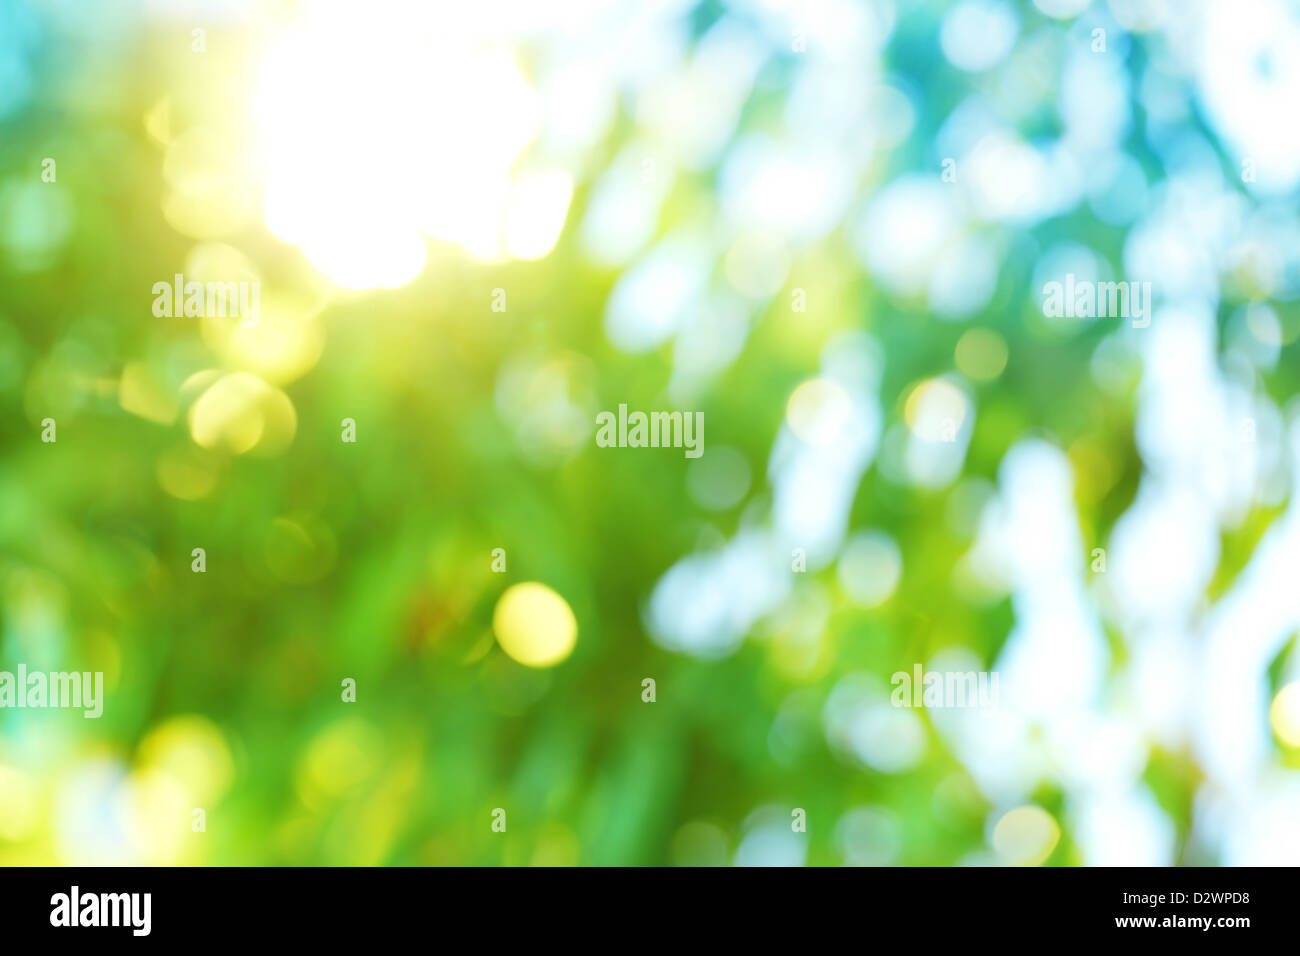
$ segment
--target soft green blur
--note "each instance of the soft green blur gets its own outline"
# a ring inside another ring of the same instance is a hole
[[[1121,390],[1098,389],[1091,363],[1109,324],[1065,333],[1045,322],[1029,284],[1037,252],[1063,234],[1119,261],[1126,233],[1080,211],[1014,232],[989,303],[965,322],[935,321],[923,302],[891,299],[853,256],[841,230],[792,252],[786,282],[759,307],[742,350],[687,407],[705,413],[705,447],[740,451],[752,476],[742,502],[710,512],[689,493],[690,460],[677,450],[594,447],[595,410],[670,408],[671,344],[633,355],[612,345],[603,326],[607,299],[621,272],[584,255],[578,229],[594,180],[632,135],[626,115],[584,151],[563,231],[547,256],[485,263],[458,243],[429,241],[425,268],[399,288],[344,289],[266,227],[246,98],[271,22],[293,6],[269,3],[256,24],[147,18],[133,6],[109,4],[79,20],[60,5],[0,0],[0,66],[19,75],[0,111],[0,669],[103,671],[104,715],[95,721],[74,710],[0,709],[0,864],[616,865],[730,863],[756,827],[792,833],[804,863],[884,862],[929,865],[995,861],[993,828],[1011,807],[985,797],[920,710],[924,757],[903,773],[866,770],[829,748],[823,724],[829,693],[850,675],[907,672],[943,648],[966,647],[989,669],[1016,621],[1010,596],[978,601],[954,588],[954,570],[971,548],[976,510],[1008,450],[1027,435],[1047,436],[1070,456],[1082,541],[1097,548],[1133,500],[1143,468],[1134,439],[1136,374]],[[974,327],[996,333],[968,342],[978,416],[958,480],[934,490],[868,473],[854,492],[849,528],[885,531],[902,552],[902,580],[879,608],[855,606],[831,566],[801,576],[789,609],[760,621],[737,651],[714,661],[666,651],[647,632],[645,609],[658,580],[683,556],[718,545],[769,506],[768,463],[793,390],[817,374],[824,346],[839,332],[868,331],[885,357],[878,398],[886,424],[901,423],[913,387],[962,365],[958,341]],[[945,3],[901,16],[884,61],[916,84],[913,138],[863,174],[855,204],[908,168],[940,175],[928,140],[975,79],[946,65],[934,39]],[[539,581],[561,597],[578,623],[574,650],[556,666],[526,667],[501,649],[492,620],[507,587]],[[244,274],[261,277],[261,322],[156,315],[152,287],[178,274]],[[1141,777],[1174,829],[1177,862],[1216,862],[1188,843],[1200,771],[1192,754],[1152,746]],[[717,215],[719,185],[710,167],[678,173],[656,234]],[[1081,863],[1062,789],[1047,783],[1020,804],[1044,809],[1060,834],[1028,838],[1052,865]],[[789,54],[763,72],[734,135],[773,126],[794,70]],[[1215,588],[1224,589],[1282,506],[1256,509],[1224,539]],[[377,152],[364,172],[378,184],[400,175],[400,158]],[[1279,403],[1296,393],[1295,366],[1282,363],[1267,385]],[[685,19],[696,41],[721,13],[704,3]],[[577,409],[577,421],[526,418],[531,409]],[[1291,302],[1277,307],[1290,343],[1300,322]],[[318,199],[327,212],[352,187],[336,181]],[[1054,28],[1028,3],[1015,6],[1026,24]],[[205,52],[192,50],[192,26],[207,22]],[[791,312],[793,289],[808,290],[808,312]],[[531,80],[537,63],[520,43],[520,71]],[[57,160],[56,181],[42,180],[44,158]],[[1127,653],[1118,634],[1108,634],[1118,664]],[[1026,135],[1051,119],[1025,116]]]

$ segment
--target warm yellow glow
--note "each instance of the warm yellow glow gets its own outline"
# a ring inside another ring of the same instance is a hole
[[[233,759],[223,734],[213,722],[202,716],[188,715],[169,719],[150,732],[140,744],[138,762],[143,772],[158,771],[168,775],[183,785],[187,798],[199,801],[194,805],[219,799],[232,784],[234,775]]]
[[[324,335],[317,319],[321,304],[263,286],[260,290],[260,305],[255,323],[240,318],[206,315],[199,320],[204,343],[231,364],[244,367],[268,383],[282,385],[301,377],[315,366],[323,352]]]
[[[182,397],[188,400],[194,399],[221,378],[222,372],[218,369],[203,369],[188,376],[182,383],[179,390]]]
[[[1280,741],[1290,747],[1300,747],[1300,680],[1283,686],[1274,698],[1270,708],[1270,721],[1274,732]]]
[[[157,143],[164,146],[172,140],[171,119],[171,100],[169,96],[162,99],[147,111],[144,117],[144,124],[147,134]]]
[[[842,387],[830,379],[818,378],[804,382],[795,389],[788,400],[786,418],[788,426],[800,439],[815,445],[827,444],[837,438],[851,413],[851,400]]]
[[[1039,866],[1048,859],[1059,841],[1060,829],[1055,819],[1043,809],[1034,805],[1025,805],[1008,811],[996,824],[993,834],[993,848],[1006,864],[1020,866]]]
[[[327,805],[329,801],[345,793],[371,777],[379,768],[383,741],[371,725],[357,719],[347,719],[332,724],[315,737],[299,760],[295,777],[298,794],[308,808],[319,809]]]
[[[178,232],[196,238],[227,236],[240,229],[252,218],[256,206],[242,155],[229,145],[234,136],[196,127],[169,143],[165,153],[163,170],[168,186],[163,199],[163,212],[166,219]]]
[[[572,611],[563,597],[542,584],[530,582],[512,586],[502,595],[495,609],[493,627],[499,644],[512,659],[531,667],[548,667],[559,663],[570,655],[576,643],[577,623]]]
[[[969,407],[967,398],[958,388],[945,380],[936,378],[921,382],[910,392],[905,404],[904,419],[914,435],[919,438],[931,441],[947,441],[959,430],[967,417]]]
[[[271,232],[299,246],[315,267],[339,284],[349,288],[398,287],[418,276],[426,261],[426,237],[456,243],[480,259],[540,258],[554,246],[567,213],[573,185],[563,173],[543,172],[513,180],[511,169],[539,129],[540,99],[506,50],[477,47],[431,7],[380,4],[359,17],[349,4],[307,6],[300,20],[270,48],[262,64],[254,99],[259,154],[265,177],[265,218]],[[347,69],[340,67],[339,50],[347,50]]]
[[[136,764],[128,779],[127,822],[129,839],[137,862],[146,865],[172,865],[195,860],[207,846],[193,838],[196,807],[209,817],[234,781],[234,762],[224,735],[212,721],[196,714],[170,718],[149,732],[138,748]]]
[[[19,842],[29,837],[37,824],[40,804],[37,781],[31,776],[15,768],[0,765],[0,841]]]
[[[205,283],[210,281],[225,282],[256,282],[260,280],[260,276],[251,260],[238,248],[227,243],[210,241],[196,244],[187,256],[184,268],[185,280]]]
[[[127,822],[130,842],[136,858],[131,861],[148,866],[177,865],[203,845],[190,839],[192,812],[197,804],[181,779],[166,771],[156,768],[146,768],[132,773],[128,781]]]
[[[221,448],[239,455],[256,449],[267,454],[288,446],[296,430],[296,414],[288,397],[256,376],[243,371],[223,376],[210,386],[191,407],[189,419],[191,433],[196,443],[205,448]]]

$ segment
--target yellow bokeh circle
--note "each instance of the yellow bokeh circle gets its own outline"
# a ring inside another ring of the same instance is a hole
[[[1270,721],[1275,734],[1286,746],[1300,748],[1300,680],[1286,685],[1279,690],[1270,707]]]
[[[1060,829],[1055,819],[1046,810],[1031,804],[1014,808],[1001,817],[994,829],[992,842],[995,850],[1004,863],[1015,866],[1039,866],[1047,860],[1055,849],[1060,839]]]
[[[540,583],[530,582],[511,586],[499,599],[494,613],[493,627],[498,643],[511,658],[524,665],[537,668],[554,666],[567,658],[575,647],[577,636],[577,621],[567,602],[556,592]]]

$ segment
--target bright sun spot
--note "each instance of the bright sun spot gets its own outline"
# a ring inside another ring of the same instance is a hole
[[[308,4],[301,20],[268,49],[262,64],[254,99],[259,154],[265,174],[265,218],[272,233],[299,246],[314,266],[339,284],[351,288],[396,287],[415,279],[426,263],[426,237],[459,245],[480,260],[542,258],[555,245],[564,224],[573,190],[570,176],[557,170],[514,171],[521,153],[536,135],[540,119],[539,99],[508,51],[463,42],[419,4],[379,3],[380,15],[369,5]]]

